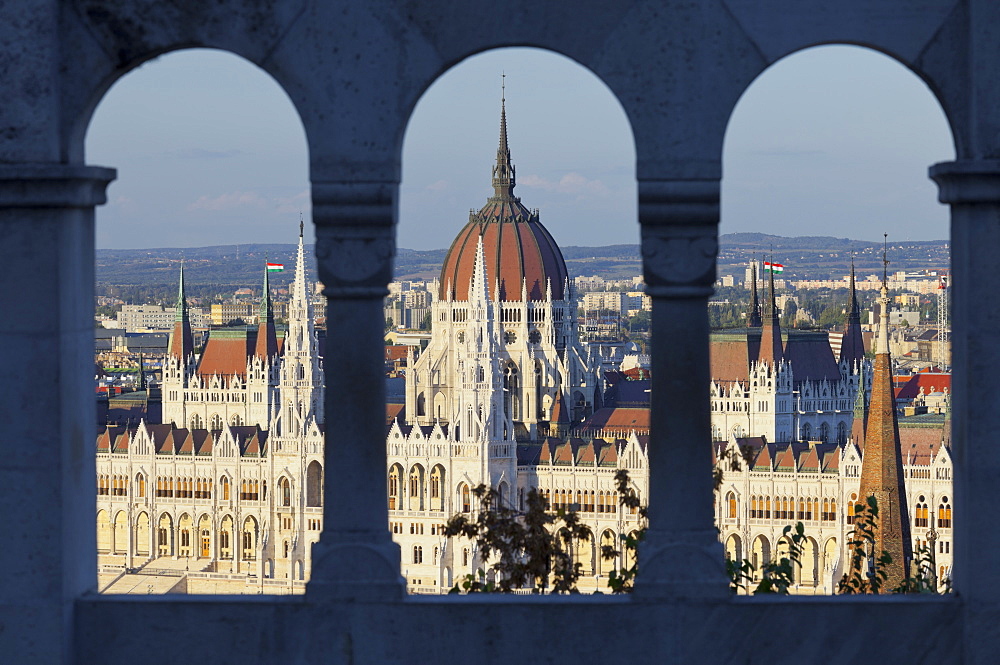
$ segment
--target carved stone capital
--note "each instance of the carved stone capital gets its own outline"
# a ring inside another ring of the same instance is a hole
[[[936,164],[929,168],[929,177],[939,185],[939,202],[947,204],[981,204],[985,203],[1000,204],[1000,160],[962,160]]]
[[[59,164],[0,164],[0,208],[82,208],[91,207],[105,203],[107,185],[116,178],[116,171],[110,168]]]
[[[639,183],[639,214],[642,238],[642,252],[647,292],[654,297],[706,297],[712,294],[718,249],[717,228],[719,216],[719,180],[665,180],[661,181],[643,181]]]
[[[683,227],[642,227],[642,253],[644,273],[648,293],[654,297],[706,297],[711,295],[715,277],[718,242],[714,227],[703,228],[687,226]]]
[[[324,285],[324,294],[331,298],[383,298],[387,292],[387,284],[391,281],[395,251],[395,220],[398,184],[385,182],[367,183],[326,183],[313,183],[313,216],[316,226],[316,251],[319,276]]]

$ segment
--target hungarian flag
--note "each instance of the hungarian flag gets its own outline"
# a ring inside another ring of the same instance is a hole
[[[268,272],[280,272],[284,270],[284,264],[272,263],[266,263],[266,268]]]
[[[769,271],[773,273],[782,273],[784,270],[784,266],[781,264],[773,263],[765,261],[763,264],[765,271]]]

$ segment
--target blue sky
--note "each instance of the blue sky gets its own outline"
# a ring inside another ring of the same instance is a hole
[[[944,114],[922,82],[888,57],[853,47],[820,47],[788,57],[765,72],[743,95],[726,130],[721,232],[757,231],[782,235],[828,235],[879,241],[884,230],[897,240],[947,238],[947,214],[925,172],[930,164],[954,158]],[[194,50],[165,55],[126,76],[109,91],[95,113],[87,135],[87,162],[119,168],[119,179],[109,188],[109,203],[98,210],[97,246],[106,249],[294,241],[299,211],[309,214],[307,154],[303,131],[291,103],[269,76],[237,57],[216,51]],[[598,245],[637,242],[633,140],[623,110],[599,79],[566,58],[533,49],[504,49],[472,57],[443,75],[420,100],[406,130],[400,203],[399,246],[417,249],[445,248],[467,219],[470,208],[480,208],[490,193],[490,172],[497,145],[501,72],[507,72],[507,109],[511,151],[517,170],[517,193],[528,207],[539,208],[542,221],[562,245]]]

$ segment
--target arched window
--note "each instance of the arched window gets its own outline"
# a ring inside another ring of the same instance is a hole
[[[417,545],[413,547],[412,563],[417,564],[422,563],[423,556],[422,555],[422,546]]]
[[[737,515],[737,503],[736,496],[734,492],[730,491],[727,495],[726,499],[727,507],[727,517],[730,519],[736,519]]]
[[[921,495],[918,498],[915,508],[914,515],[914,523],[915,527],[923,527],[925,528],[929,526],[929,511],[927,506],[925,496]]]
[[[223,426],[223,421],[220,415],[214,413],[211,418],[211,430],[216,431],[221,430]]]
[[[282,507],[291,507],[291,494],[290,483],[287,478],[282,478],[279,482],[279,487],[281,494]]]
[[[439,464],[432,469],[430,476],[430,510],[440,511],[444,510],[443,499],[444,475],[444,469]]]
[[[230,497],[230,483],[228,477],[224,476],[220,478],[220,484],[222,495],[222,501],[229,501]]]
[[[388,492],[389,510],[401,509],[402,505],[400,499],[400,478],[402,471],[399,465],[393,465],[389,473]]]
[[[307,501],[306,505],[309,507],[321,507],[323,504],[323,473],[321,464],[315,460],[309,463],[306,473],[306,487]]]
[[[847,440],[847,427],[845,422],[839,422],[837,426],[837,443],[841,445],[845,444]]]
[[[418,465],[414,465],[411,469],[409,475],[409,501],[408,510],[423,510],[424,488],[424,470],[422,466]]]
[[[771,499],[768,495],[765,500],[764,519],[771,519]]]
[[[820,425],[819,432],[820,440],[824,442],[828,442],[829,438],[829,424],[825,422]]]
[[[146,480],[144,475],[140,473],[141,474],[137,474],[135,481],[136,493],[137,498],[144,498],[146,489]]]
[[[463,482],[459,487],[460,500],[463,514],[471,512],[471,499],[469,487]]]
[[[942,497],[938,511],[938,527],[943,528],[951,528],[952,524],[952,509],[948,497]]]
[[[231,425],[237,427],[242,425],[242,417],[238,414],[234,414],[231,419]]]
[[[201,416],[198,414],[192,414],[190,421],[190,427],[192,430],[203,429],[203,422]]]
[[[801,434],[802,440],[807,441],[811,440],[812,436],[812,429],[810,423],[804,423],[801,428]]]

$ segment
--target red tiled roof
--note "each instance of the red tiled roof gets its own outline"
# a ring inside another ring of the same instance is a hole
[[[907,377],[894,377],[894,382],[900,379],[907,379],[905,383],[896,389],[896,399],[912,400],[920,394],[920,390],[923,389],[924,394],[941,393],[946,390],[951,391],[951,374],[943,373],[920,373]]]
[[[594,429],[629,430],[648,432],[650,425],[650,410],[642,408],[603,408],[598,410],[587,420],[586,427]]]

